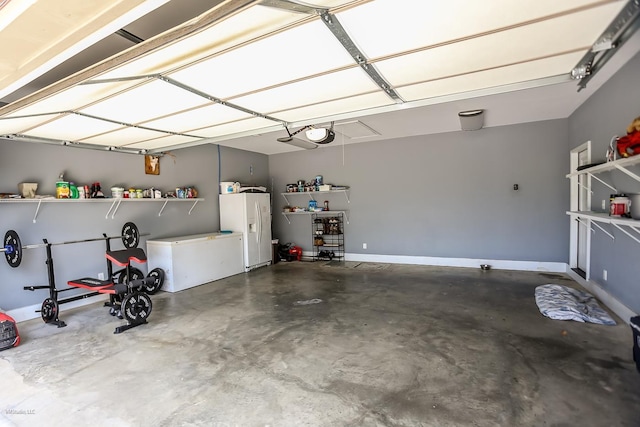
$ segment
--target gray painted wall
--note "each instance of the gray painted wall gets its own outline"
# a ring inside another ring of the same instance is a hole
[[[106,195],[110,195],[109,188],[116,185],[144,188],[153,186],[166,192],[179,186],[195,186],[204,200],[188,215],[192,203],[169,203],[161,216],[157,216],[163,202],[123,203],[112,220],[104,218],[111,204],[94,202],[78,203],[50,203],[42,205],[36,223],[32,222],[37,204],[27,203],[0,203],[0,230],[3,237],[6,229],[15,229],[21,237],[23,244],[41,243],[43,238],[56,242],[99,237],[103,234],[119,235],[123,224],[128,221],[135,222],[141,233],[149,233],[149,237],[143,237],[141,247],[146,248],[146,239],[193,234],[219,230],[218,179],[218,146],[206,145],[173,151],[161,159],[159,176],[145,175],[143,156],[0,140],[0,192],[16,193],[19,182],[39,182],[38,194],[54,194],[57,177],[61,171],[66,171],[65,178],[82,184],[100,181]],[[47,284],[45,249],[25,250],[22,266],[11,269],[2,258],[0,262],[0,307],[8,310],[40,303],[47,295],[45,291],[30,292],[22,290],[24,285]],[[104,241],[52,247],[58,287],[65,288],[66,281],[87,276],[96,277],[99,272],[106,272],[106,262],[104,256]],[[268,156],[220,147],[223,180],[230,174],[243,181],[250,178],[259,185],[268,185]],[[122,248],[121,243],[113,241],[113,249]],[[60,296],[65,297],[77,291],[70,291]],[[248,170],[253,165],[253,176]]]
[[[308,180],[320,173],[326,183],[351,186],[351,202],[348,206],[342,194],[331,194],[328,198],[332,209],[348,208],[350,212],[350,224],[346,226],[346,252],[353,253],[556,262],[568,262],[568,221],[566,215],[569,195],[565,177],[568,167],[568,125],[566,119],[484,129],[474,132],[457,132],[341,146],[338,137],[332,147],[269,156],[269,166],[276,193],[284,192],[287,184],[301,179]],[[280,194],[274,194],[274,235],[282,242],[294,242],[308,251],[312,250],[310,219],[305,216],[292,217],[290,225],[280,213],[286,203]],[[293,204],[306,205],[308,199],[298,195]],[[519,191],[512,190],[514,183],[519,185]],[[368,249],[361,248],[367,242]]]
[[[261,186],[270,187],[269,168],[267,156],[262,154],[220,146],[220,158],[221,164],[220,181],[226,181],[239,182],[243,185],[252,186]]]
[[[605,152],[613,135],[624,136],[627,127],[635,117],[640,116],[640,53],[630,61],[583,104],[569,119],[570,148],[577,147],[588,140],[592,140],[592,160],[597,161],[605,161]],[[607,291],[637,313],[640,312],[640,295],[638,284],[640,273],[640,264],[637,260],[640,252],[640,245],[613,227],[605,226],[615,237],[615,242],[598,230],[592,235],[591,260],[591,279],[597,282]],[[640,193],[640,183],[619,172],[612,172],[598,175],[623,192]],[[600,211],[602,199],[608,200],[611,191],[594,180],[591,185],[594,192],[592,198],[593,210]],[[603,280],[603,269],[608,271],[608,281]],[[632,171],[640,175],[640,167],[634,167]]]

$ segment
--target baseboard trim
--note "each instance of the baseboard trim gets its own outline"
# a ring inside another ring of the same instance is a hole
[[[17,322],[20,322],[40,318],[39,310],[41,309],[42,303],[19,308],[5,312]],[[76,308],[102,301],[108,300],[108,295],[104,294],[101,294],[66,303],[61,306],[65,310]]]
[[[623,303],[601,287],[601,285],[594,281],[585,279],[576,273],[567,265],[567,269],[566,272],[570,277],[581,285],[601,301],[606,306],[626,323],[629,324],[631,317],[637,316],[637,314]]]
[[[433,266],[454,267],[479,268],[481,264],[488,264],[493,269],[527,271],[550,272],[562,273],[566,272],[566,264],[558,262],[544,262],[505,260],[482,259],[458,258],[415,256],[381,255],[373,254],[350,254],[348,253],[344,255],[346,261],[376,262],[383,263],[421,265]]]

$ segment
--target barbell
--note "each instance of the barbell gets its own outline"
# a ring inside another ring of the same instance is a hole
[[[11,267],[15,268],[19,266],[22,260],[23,250],[39,248],[49,246],[63,245],[121,238],[123,243],[126,248],[135,248],[139,245],[140,234],[136,225],[132,222],[126,222],[122,229],[121,235],[115,236],[106,236],[98,238],[68,241],[56,243],[46,243],[26,245],[22,245],[21,240],[17,232],[10,230],[5,233],[4,242],[3,246],[0,250],[0,252],[4,252],[6,261]]]

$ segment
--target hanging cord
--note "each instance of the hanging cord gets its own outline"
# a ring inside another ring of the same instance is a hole
[[[220,145],[218,144],[217,143],[218,162],[218,186],[219,194],[221,194],[221,190],[220,186],[221,180],[221,154]]]
[[[167,151],[162,153],[163,155],[171,157],[173,160],[174,164],[176,164],[176,162],[177,156],[172,153],[171,151]]]
[[[343,168],[345,165],[345,152],[344,137],[344,133],[341,133],[342,149],[342,162]]]

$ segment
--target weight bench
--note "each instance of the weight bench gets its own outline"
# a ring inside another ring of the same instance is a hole
[[[117,327],[114,332],[116,334],[145,323],[152,310],[151,298],[143,290],[152,285],[158,279],[154,276],[149,276],[145,278],[134,280],[129,280],[125,283],[115,283],[110,280],[101,280],[93,278],[84,278],[68,281],[68,286],[86,289],[98,293],[110,295],[110,301],[104,305],[110,307],[110,314],[125,319],[128,324]],[[131,248],[114,251],[106,251],[105,257],[111,262],[126,269],[128,278],[132,261],[141,264],[148,260],[142,248]]]

